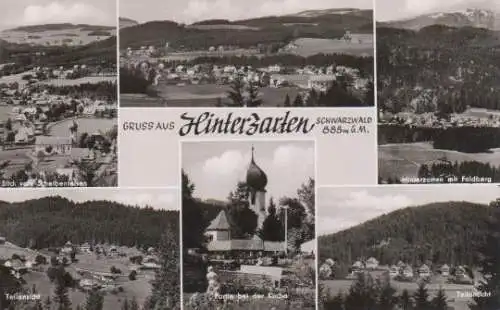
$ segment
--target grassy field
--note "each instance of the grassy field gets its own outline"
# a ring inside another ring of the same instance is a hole
[[[441,279],[427,285],[427,288],[431,297],[435,296],[440,287],[445,291],[450,306],[454,307],[454,310],[469,310],[468,304],[473,301],[472,299],[466,298],[457,298],[457,292],[464,292],[473,290],[471,285],[462,285],[446,283]],[[331,295],[335,296],[339,291],[344,293],[348,292],[349,288],[352,284],[354,280],[326,280],[328,281],[320,281],[329,291]],[[397,290],[397,294],[400,294],[404,289],[408,290],[410,294],[414,293],[418,287],[417,283],[404,282],[398,282],[394,281],[390,283]]]
[[[292,43],[297,47],[291,51],[295,54],[305,57],[320,53],[329,54],[347,54],[357,56],[373,56],[374,52],[373,37],[367,35],[361,42],[354,40],[351,42],[347,42],[343,40],[329,39],[303,38],[298,39],[293,42]]]
[[[126,299],[130,300],[134,297],[140,305],[144,303],[146,299],[151,293],[151,286],[150,282],[154,277],[153,272],[140,272],[136,281],[129,281],[127,277],[130,271],[128,267],[128,259],[124,258],[112,259],[113,258],[101,259],[96,259],[94,255],[83,255],[77,255],[78,262],[67,267],[66,270],[75,275],[77,268],[83,268],[96,271],[104,271],[109,272],[109,267],[114,266],[122,270],[124,277],[122,277],[116,282],[123,288],[123,292],[107,292],[104,298],[104,305],[103,309],[120,309],[122,304]],[[23,277],[26,282],[25,288],[31,288],[35,284],[43,299],[53,295],[54,286],[49,280],[45,272],[32,272],[27,274]],[[73,308],[80,304],[81,305],[85,302],[86,296],[84,292],[75,289],[69,291],[69,295]]]
[[[108,39],[111,36],[98,36],[88,35],[94,32],[87,29],[62,29],[60,30],[50,30],[35,32],[17,31],[9,30],[0,32],[0,39],[10,42],[20,44],[45,45],[63,45],[64,42],[68,45],[86,45],[95,41]],[[107,30],[105,31],[112,35],[116,35],[116,30]]]
[[[213,106],[217,99],[217,98],[221,98],[222,102],[227,102],[227,93],[230,89],[230,87],[226,85],[205,84],[207,85],[190,85],[182,86],[164,85],[159,88],[160,93],[158,95],[167,101],[167,106],[179,107],[186,106],[193,106],[204,107]],[[298,89],[290,87],[282,88],[273,88],[267,87],[260,89],[263,106],[271,107],[275,107],[282,104],[283,106],[287,93],[289,96],[292,103],[298,93]]]
[[[379,176],[384,179],[404,176],[411,177],[417,176],[418,170],[420,165],[433,160],[437,160],[444,157],[453,162],[474,161],[489,163],[496,166],[500,166],[500,149],[495,149],[488,153],[469,154],[456,151],[442,150],[433,149],[431,143],[406,143],[402,144],[397,144],[379,145],[378,150],[378,164]]]
[[[10,243],[6,243],[1,245],[0,246],[0,258],[3,259],[7,259],[11,258],[13,254],[15,254],[29,258],[34,259],[38,254],[39,253],[33,250],[23,248]]]
[[[79,118],[75,120],[78,125],[78,130],[80,134],[85,132],[91,134],[100,132],[104,133],[108,131],[113,128],[113,126],[117,124],[117,119],[95,118]],[[51,126],[49,131],[49,135],[56,136],[63,136],[65,137],[70,135],[69,128],[73,123],[74,119],[68,119],[57,123]]]
[[[77,79],[53,79],[39,82],[39,84],[51,85],[56,86],[74,86],[84,84],[97,84],[103,82],[111,82],[116,83],[117,81],[117,77],[115,76],[87,76],[89,77],[85,77]]]

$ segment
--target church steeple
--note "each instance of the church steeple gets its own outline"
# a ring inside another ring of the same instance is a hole
[[[251,153],[251,161],[247,173],[246,182],[248,187],[253,191],[264,191],[268,181],[267,176],[263,170],[255,163],[255,150],[252,144]]]

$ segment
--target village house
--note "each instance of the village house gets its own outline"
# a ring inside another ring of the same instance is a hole
[[[19,259],[8,259],[4,264],[4,266],[10,269],[12,275],[19,279],[23,276],[22,275],[26,274],[29,270],[28,266],[26,266],[25,262],[24,262]]]
[[[27,144],[33,141],[34,137],[35,137],[33,129],[25,126],[21,126],[17,131],[14,138],[15,144]]]
[[[354,262],[352,266],[351,267],[352,273],[354,273],[362,271],[365,267],[365,266],[362,262],[358,260],[359,261]]]
[[[70,137],[63,137],[41,136],[37,136],[35,143],[35,153],[42,152],[53,154],[68,156],[71,155],[72,146],[72,142]]]
[[[441,266],[440,271],[442,276],[449,276],[450,274],[450,267],[446,264],[445,264]]]
[[[74,248],[71,242],[69,241],[64,245],[65,246],[61,248],[60,252],[65,255],[70,255],[74,250]]]
[[[412,267],[408,265],[407,265],[402,268],[402,272],[401,273],[403,277],[409,279],[414,277],[414,273]]]
[[[308,89],[313,89],[320,92],[325,92],[330,87],[331,87],[336,79],[336,75],[311,75],[308,80],[308,84],[307,85]]]
[[[392,279],[393,278],[399,275],[400,273],[400,268],[398,266],[394,265],[392,265],[389,270],[389,275]]]
[[[373,257],[371,257],[366,261],[365,266],[368,269],[374,269],[378,268],[379,264],[378,260]]]
[[[431,275],[431,271],[429,267],[425,264],[422,264],[418,269],[418,276],[421,278],[429,278]]]
[[[91,253],[91,248],[90,243],[86,242],[80,246],[80,252],[85,253]]]

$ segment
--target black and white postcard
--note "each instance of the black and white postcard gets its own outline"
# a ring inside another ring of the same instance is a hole
[[[116,4],[114,0],[75,2],[70,1],[24,0],[20,1],[0,1],[0,187],[105,187],[117,185],[117,49],[116,37],[117,21]]]
[[[122,107],[359,107],[374,106],[374,41],[373,4],[371,0],[344,1],[284,1],[247,1],[241,0],[203,1],[121,0],[120,5],[120,103]]]
[[[184,309],[289,309],[315,309],[316,293],[315,184],[315,160],[314,141],[221,141],[217,142],[187,142],[182,144],[182,193],[183,299]]]
[[[494,309],[498,303],[498,252],[500,216],[500,188],[493,185],[472,185],[456,184],[437,186],[415,185],[411,187],[398,185],[380,187],[330,188],[318,188],[318,221],[317,219],[319,279],[319,309],[329,310],[340,309],[452,309],[459,310],[482,309]]]
[[[403,3],[389,0],[377,0],[377,68],[378,102],[379,184],[500,183],[500,62],[500,9],[498,1],[409,1],[405,8]]]
[[[0,190],[0,309],[180,309],[180,275],[179,196],[177,190],[153,189],[78,189]]]

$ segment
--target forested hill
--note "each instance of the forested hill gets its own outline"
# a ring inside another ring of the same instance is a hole
[[[487,224],[494,211],[493,207],[466,202],[444,202],[402,209],[379,217],[349,229],[333,234],[319,237],[318,248],[321,262],[330,257],[336,259],[340,264],[349,265],[361,257],[367,258],[372,256],[378,259],[381,264],[394,264],[401,260],[408,263],[418,264],[424,262],[430,262],[434,264],[461,264],[474,265],[478,264],[477,250],[487,234]]]
[[[100,243],[110,243],[127,246],[133,246],[137,245],[142,247],[157,246],[163,233],[169,226],[172,233],[178,235],[179,212],[175,211],[156,210],[152,208],[143,208],[126,206],[119,203],[107,201],[91,201],[83,203],[77,203],[61,197],[48,197],[16,203],[0,203],[0,236],[6,237],[10,242],[23,247],[31,247],[37,249],[62,245],[69,240],[75,244],[94,241]]]
[[[244,48],[262,45],[288,42],[295,38],[301,37],[316,38],[341,38],[347,29],[354,33],[373,33],[373,12],[369,10],[336,11],[325,10],[321,11],[309,11],[304,14],[281,16],[270,16],[237,21],[219,20],[207,20],[198,22],[192,25],[186,25],[170,21],[154,21],[120,29],[120,44],[122,48],[129,47],[138,47],[144,45],[164,46],[165,42],[169,42],[170,46],[176,48],[204,49],[213,46],[238,46]]]
[[[403,29],[377,28],[377,55],[379,98],[379,109],[393,113],[406,112],[424,113],[435,112],[439,106],[442,111],[450,110],[456,113],[463,113],[465,107],[483,108],[496,110],[500,109],[500,91],[498,87],[500,80],[500,32],[470,27],[455,28],[441,25],[432,25],[416,31]]]

